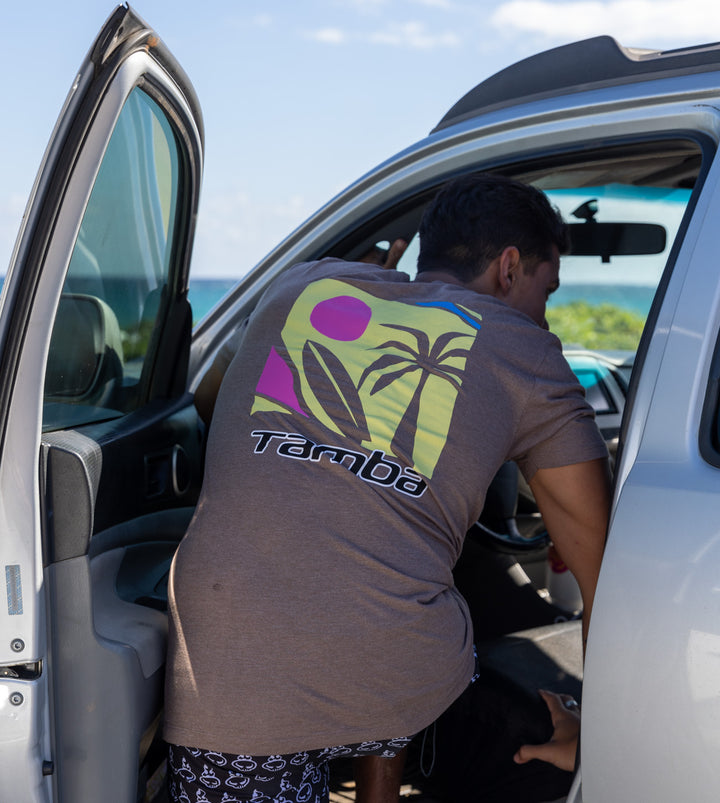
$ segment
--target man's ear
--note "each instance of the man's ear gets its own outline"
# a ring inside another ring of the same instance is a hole
[[[498,279],[501,289],[505,294],[509,293],[514,282],[516,281],[518,272],[521,270],[521,261],[519,251],[516,246],[507,246],[501,253],[498,258],[499,262],[498,267]]]

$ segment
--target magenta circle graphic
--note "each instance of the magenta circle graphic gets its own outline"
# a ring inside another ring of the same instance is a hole
[[[327,337],[340,341],[355,341],[363,335],[372,316],[372,310],[369,305],[359,299],[349,296],[337,296],[318,303],[311,312],[310,321],[314,329]]]

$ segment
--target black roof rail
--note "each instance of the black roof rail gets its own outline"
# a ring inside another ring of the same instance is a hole
[[[520,61],[495,74],[473,88],[452,107],[433,130],[433,133],[489,110],[559,95],[599,88],[685,74],[707,72],[720,68],[720,43],[716,43],[675,50],[659,51],[625,48],[610,36],[599,36],[545,51]]]

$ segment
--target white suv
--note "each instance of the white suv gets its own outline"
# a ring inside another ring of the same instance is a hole
[[[193,330],[187,288],[204,149],[200,109],[189,81],[153,31],[126,6],[115,10],[81,67],[43,161],[0,300],[0,548],[6,592],[0,618],[0,798],[16,802],[125,803],[152,798],[161,783],[163,752],[157,738],[162,706],[167,568],[198,498],[205,433],[193,406],[191,394],[222,344],[251,311],[264,289],[294,263],[329,255],[356,259],[376,243],[414,237],[423,206],[444,181],[480,169],[506,174],[543,188],[573,224],[574,253],[562,261],[561,287],[547,313],[588,393],[616,460],[614,508],[585,661],[581,766],[569,795],[576,802],[716,800],[720,784],[720,357],[715,353],[720,329],[720,157],[720,45],[667,53],[632,52],[603,37],[545,52],[487,79],[457,103],[430,134],[355,182],[287,238]],[[487,558],[479,568],[470,555],[457,572],[474,607],[481,652],[502,671],[507,645],[523,644],[543,661],[524,663],[525,685],[548,684],[540,665],[557,669],[549,683],[580,682],[579,643],[565,663],[553,646],[574,633],[572,624],[552,624],[574,612],[545,582],[546,539],[529,491],[514,484],[467,541]],[[473,580],[475,570],[484,572],[482,594]],[[412,247],[400,268],[412,271]]]

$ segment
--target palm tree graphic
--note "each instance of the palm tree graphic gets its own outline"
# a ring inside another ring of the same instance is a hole
[[[383,324],[383,326],[405,332],[414,337],[417,344],[416,348],[398,340],[389,340],[374,349],[394,349],[396,353],[385,353],[364,370],[358,385],[358,391],[373,372],[381,372],[370,391],[371,396],[382,390],[403,377],[420,370],[421,375],[410,402],[396,430],[390,445],[391,451],[397,456],[412,455],[417,431],[421,398],[427,382],[432,375],[449,382],[457,391],[461,388],[462,369],[444,364],[450,359],[467,357],[470,348],[455,348],[445,351],[446,347],[455,339],[461,337],[475,339],[473,334],[465,332],[446,332],[439,336],[431,346],[427,332],[398,324]],[[400,442],[402,438],[401,432],[410,432],[412,438],[410,451],[403,450]]]

